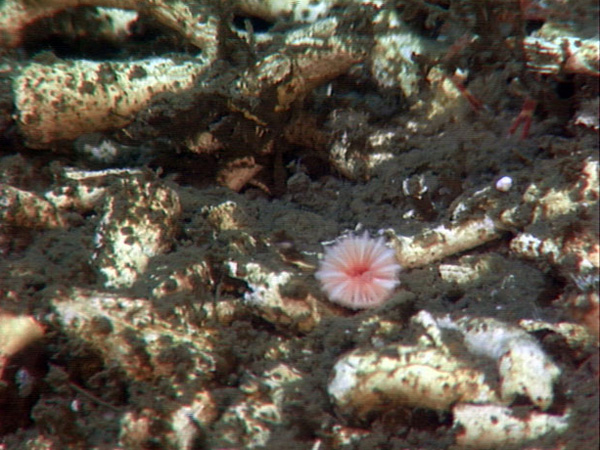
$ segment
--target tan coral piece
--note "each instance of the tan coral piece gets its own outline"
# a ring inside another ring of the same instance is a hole
[[[49,202],[35,194],[0,182],[0,223],[9,224],[13,226],[38,229],[53,228],[61,228],[66,226],[66,222],[59,213],[59,211]]]
[[[338,360],[334,367],[333,376],[328,387],[328,391],[334,402],[345,416],[362,419],[370,413],[400,406],[428,408],[439,410],[449,410],[452,405],[458,402],[487,403],[498,403],[499,401],[494,391],[486,382],[484,373],[467,365],[441,349],[416,346],[391,345],[381,349],[369,351],[360,350],[354,351]]]
[[[597,221],[593,214],[598,208],[598,162],[589,158],[582,164],[576,177],[564,178],[560,181],[531,183],[523,189],[522,200],[510,203],[491,186],[475,192],[466,193],[455,201],[450,221],[427,229],[413,236],[400,236],[393,229],[387,232],[399,262],[405,268],[422,267],[445,258],[474,248],[497,239],[511,231],[516,234],[510,243],[510,250],[518,256],[530,259],[541,259],[561,269],[568,275],[579,278],[589,276],[597,271],[600,259],[600,245],[598,240]],[[551,179],[550,168],[539,172],[539,179]],[[447,267],[442,267],[442,271],[448,274]]]
[[[344,73],[353,65],[364,59],[367,54],[366,42],[359,37],[349,42],[343,38],[343,23],[334,18],[328,18],[312,25],[288,33],[285,38],[285,45],[278,51],[266,56],[242,74],[236,82],[232,91],[237,109],[255,120],[260,125],[265,125],[260,119],[252,117],[250,109],[246,104],[252,101],[262,93],[269,93],[267,98],[272,95],[271,90],[276,89],[276,103],[268,114],[287,110],[292,103],[303,98],[317,86],[331,80]]]
[[[166,251],[171,247],[181,209],[177,193],[157,180],[143,176],[116,179],[112,187],[112,195],[107,196],[95,238],[97,249],[93,259],[95,265],[105,278],[105,287],[127,287],[132,285],[146,268],[151,258]]]
[[[243,117],[263,127],[279,112],[289,109],[292,103],[301,99],[317,86],[339,76],[367,55],[361,38],[348,42],[343,36],[343,24],[332,18],[289,33],[281,50],[266,56],[236,79],[229,73],[224,74],[225,80],[210,74],[203,80],[202,76],[210,67],[209,58],[153,58],[128,62],[58,61],[47,63],[30,63],[16,73],[12,84],[15,100],[17,125],[28,146],[34,148],[47,148],[55,141],[70,140],[87,133],[120,129],[131,122],[158,94],[166,92],[178,94],[193,86],[204,86],[196,95],[209,97],[223,94],[223,84],[230,86],[229,99],[225,113],[242,113]]]
[[[487,216],[483,218],[442,225],[432,229],[426,230],[420,234],[412,237],[408,237],[393,235],[391,241],[396,251],[396,257],[401,266],[405,268],[420,267],[442,259],[448,256],[477,247],[500,237],[502,232],[496,226],[493,220]]]
[[[29,147],[44,148],[54,141],[73,139],[87,132],[118,129],[132,121],[136,113],[146,106],[155,95],[164,92],[179,92],[191,86],[205,67],[197,61],[176,61],[164,58],[153,58],[132,63],[83,61],[58,62],[51,64],[32,63],[26,66],[14,80],[15,104],[18,112],[17,123]]]
[[[76,211],[80,213],[86,213],[101,205],[107,192],[109,192],[109,187],[116,177],[121,176],[125,177],[142,175],[143,171],[138,169],[110,169],[98,171],[90,171],[72,168],[63,168],[60,174],[61,179],[61,183],[57,186],[45,193],[44,197],[59,210],[67,210]]]
[[[559,434],[567,430],[569,415],[568,411],[562,415],[553,415],[537,412],[531,412],[525,415],[516,415],[510,408],[494,405],[476,405],[460,404],[453,409],[454,421],[454,426],[457,431],[456,436],[456,442],[461,448],[484,449],[493,449],[517,446],[520,448],[525,442],[537,439],[549,433],[555,433]]]
[[[208,221],[214,228],[220,232],[234,230],[242,230],[256,226],[255,220],[251,217],[245,209],[233,201],[226,201],[216,205],[203,208],[203,213],[205,213]]]
[[[172,430],[168,435],[169,442],[172,442],[172,448],[183,449],[192,449],[199,438],[199,425],[207,426],[213,422],[219,415],[218,403],[214,399],[209,390],[195,392],[192,402],[187,404],[174,412],[171,419],[172,426]]]
[[[445,348],[440,329],[447,329],[459,331],[463,336],[468,351],[477,356],[489,358],[496,363],[500,377],[500,392],[502,401],[509,404],[519,395],[529,398],[532,403],[544,410],[548,409],[554,401],[554,385],[561,374],[561,370],[544,351],[539,343],[523,329],[495,319],[475,317],[464,317],[453,321],[449,316],[438,319],[426,311],[420,311],[413,319],[414,323],[419,323],[426,328],[427,332],[438,347]]]
[[[267,445],[273,433],[273,425],[281,424],[284,414],[285,401],[291,386],[302,379],[303,374],[288,365],[278,362],[275,366],[259,375],[247,374],[245,382],[239,387],[245,395],[240,400],[231,405],[224,411],[215,427],[219,435],[226,441],[239,443],[241,448],[257,448]]]
[[[157,0],[41,0],[34,2],[23,0],[6,0],[0,4],[0,46],[13,47],[20,45],[27,27],[36,21],[45,17],[50,17],[65,9],[81,6],[94,6],[134,10],[151,15],[160,23],[177,31],[190,42],[203,50],[203,55],[208,60],[212,60],[216,57],[217,31],[217,16],[212,8],[215,4],[211,2],[194,2]]]
[[[269,20],[275,19],[279,17],[290,16],[295,21],[304,21],[308,22],[313,21],[327,13],[332,5],[336,3],[340,3],[340,0],[276,0],[238,0],[235,2],[240,10],[246,13]]]
[[[600,262],[600,243],[597,229],[598,223],[592,214],[598,210],[598,160],[585,160],[582,165],[575,181],[558,187],[551,187],[545,190],[540,186],[530,184],[522,197],[533,206],[531,223],[510,242],[510,248],[515,254],[528,259],[542,259],[553,265],[568,270],[574,277],[584,277],[597,273]],[[559,224],[563,227],[560,233],[556,231],[556,225],[550,230],[546,224]]]
[[[138,380],[154,379],[158,377],[172,377],[179,369],[178,352],[188,352],[190,357],[186,361],[189,366],[186,376],[187,380],[212,378],[216,364],[213,353],[213,332],[207,329],[200,333],[192,333],[174,329],[170,324],[160,319],[153,311],[150,303],[147,299],[127,297],[89,290],[72,289],[59,292],[50,300],[54,311],[51,318],[68,334],[84,340],[100,353],[107,364],[116,364],[132,378]]]
[[[43,335],[44,329],[32,316],[19,316],[0,311],[0,378],[1,380],[5,364],[9,358],[36,340],[40,339]]]
[[[240,264],[231,261],[229,265],[232,276],[243,279],[248,285],[250,290],[244,297],[245,302],[260,316],[272,323],[286,328],[290,327],[302,332],[308,332],[317,326],[321,319],[316,300],[310,293],[306,293],[302,298],[296,298],[285,294],[285,289],[293,280],[293,274],[287,271],[275,272],[255,262]],[[245,274],[241,277],[239,273]]]

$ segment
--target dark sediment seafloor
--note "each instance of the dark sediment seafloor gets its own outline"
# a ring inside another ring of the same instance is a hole
[[[376,7],[361,12],[375,16],[370,57],[352,47],[352,26],[331,27],[339,41],[318,41],[320,21],[304,35],[263,10],[260,17],[282,26],[274,43],[287,49],[291,65],[266,43],[238,44],[229,61],[202,66],[188,55],[160,63],[184,74],[179,82],[161,81],[158,97],[137,90],[156,62],[139,63],[128,81],[112,80],[131,95],[123,116],[100,123],[85,121],[55,126],[53,113],[31,122],[23,111],[42,96],[21,79],[14,49],[4,43],[13,88],[32,95],[14,104],[24,109],[0,116],[3,133],[0,151],[0,448],[457,448],[596,448],[598,441],[598,165],[597,78],[583,70],[568,72],[567,64],[550,74],[528,69],[511,43],[491,56],[474,41],[449,63],[435,34],[399,3],[393,12],[410,27],[390,32]],[[403,266],[399,287],[382,307],[354,313],[327,301],[314,276],[323,244],[356,227],[384,235]],[[508,134],[523,102],[522,93],[538,102],[527,137]],[[50,66],[59,79],[87,58],[66,64],[39,54],[31,70]],[[168,34],[146,45],[184,52],[187,46]],[[410,44],[429,43],[407,58],[396,46],[415,35]],[[311,36],[322,53],[295,53]],[[449,80],[457,66],[469,73],[462,82]],[[339,67],[314,62],[343,55]],[[111,72],[100,62],[83,75]],[[16,48],[30,58],[26,34]],[[376,57],[402,54],[384,67]],[[131,41],[124,40],[122,53],[134,55]],[[152,106],[134,109],[149,96]],[[61,135],[83,127],[81,136]],[[438,19],[453,27],[452,16]],[[452,14],[471,14],[451,7]]]

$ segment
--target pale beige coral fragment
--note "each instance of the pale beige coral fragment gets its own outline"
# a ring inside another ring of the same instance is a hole
[[[44,195],[47,200],[59,210],[70,210],[85,213],[101,205],[105,196],[110,191],[109,187],[112,181],[117,177],[121,176],[126,177],[142,175],[143,171],[139,169],[109,169],[98,171],[90,171],[66,167],[60,172],[61,182],[59,185],[48,191]]]
[[[273,426],[281,423],[284,417],[284,412],[286,397],[286,393],[293,384],[299,382],[304,375],[294,368],[279,362],[270,369],[257,375],[250,373],[246,374],[245,381],[241,384],[240,389],[245,395],[242,399],[229,406],[222,414],[215,426],[217,432],[225,441],[238,443],[241,448],[250,449],[263,447],[268,444],[273,432]]]
[[[547,410],[552,404],[554,400],[554,386],[561,373],[559,368],[544,351],[538,342],[523,329],[492,318],[464,317],[453,321],[449,316],[438,319],[426,311],[421,311],[413,318],[414,322],[421,323],[438,346],[443,346],[440,329],[449,329],[459,331],[463,336],[468,351],[475,355],[489,358],[494,361],[497,366],[500,377],[500,395],[503,402],[510,403],[519,395],[529,398],[532,403],[543,410]]]
[[[598,236],[593,221],[582,221],[581,217],[598,206],[598,161],[586,160],[582,165],[578,178],[552,186],[532,183],[525,188],[520,202],[511,205],[504,204],[502,198],[487,187],[455,203],[451,221],[433,228],[429,228],[414,236],[400,236],[394,230],[387,231],[391,244],[395,249],[398,261],[405,268],[421,267],[476,247],[499,238],[508,231],[520,230],[510,243],[510,249],[514,254],[530,259],[543,259],[554,265],[565,268],[576,276],[585,276],[597,270],[600,263]],[[455,276],[449,272],[454,269],[446,264],[439,269],[444,276]],[[582,231],[574,233],[571,224],[576,222],[578,230],[585,226]],[[556,225],[550,228],[547,224],[559,224],[563,227],[558,233]],[[471,276],[463,271],[462,277]]]
[[[569,412],[562,415],[552,415],[533,411],[525,415],[515,415],[511,409],[503,406],[493,405],[476,405],[460,404],[453,409],[454,421],[454,427],[458,430],[456,436],[456,442],[461,448],[484,449],[496,449],[517,446],[521,447],[525,442],[537,439],[549,433],[561,433],[567,430],[569,423]]]
[[[24,67],[14,79],[12,87],[14,92],[17,124],[28,145],[33,148],[46,148],[54,141],[71,140],[85,133],[119,129],[132,122],[137,113],[144,109],[156,95],[164,92],[179,93],[202,81],[202,75],[210,66],[207,59],[185,59],[152,58],[129,62],[58,61],[48,64],[32,63]],[[318,85],[328,81],[343,73],[366,56],[366,51],[358,41],[350,44],[338,36],[340,25],[336,19],[327,19],[288,34],[283,50],[266,56],[231,84],[229,108],[262,126],[266,126],[265,118],[259,118],[253,110],[266,92],[276,89],[276,103],[271,106],[268,115],[288,109],[292,103],[302,98]],[[207,95],[211,95],[210,84],[213,80],[207,80]]]
[[[397,260],[403,268],[421,267],[449,256],[477,247],[500,237],[502,232],[496,226],[492,218],[485,217],[447,225],[441,225],[435,228],[427,230],[414,237],[408,237],[393,235],[391,239],[392,246],[395,248]]]
[[[542,409],[548,409],[554,401],[553,389],[561,370],[554,364],[535,340],[522,329],[493,319],[469,318],[454,320],[447,316],[438,319],[426,311],[420,311],[411,321],[424,329],[416,345],[391,344],[371,350],[357,349],[343,356],[335,363],[332,376],[328,386],[328,392],[339,411],[346,417],[361,421],[376,412],[381,412],[397,406],[416,407],[450,411],[454,405],[468,403],[473,404],[505,406],[512,402],[517,395],[529,397],[532,403]],[[486,361],[480,357],[488,358],[498,369],[499,386],[481,364]],[[456,352],[459,344],[446,330],[454,330],[463,334],[466,351]]]
[[[294,101],[301,99],[316,87],[344,73],[353,65],[361,61],[366,55],[365,43],[358,37],[351,43],[341,37],[341,23],[336,18],[328,18],[306,27],[289,32],[285,38],[285,45],[281,50],[266,56],[248,70],[236,81],[232,90],[232,96],[240,102],[247,102],[272,89],[276,89],[277,102],[273,112],[286,111]]]
[[[324,16],[335,3],[340,3],[340,0],[320,0],[318,1],[310,0],[239,0],[235,2],[239,10],[251,15],[263,18],[267,20],[273,20],[280,17],[289,16],[295,21],[301,22],[306,21],[308,22],[313,21],[322,16]]]
[[[2,378],[4,367],[9,358],[33,342],[41,338],[44,333],[44,329],[32,316],[16,315],[0,311],[0,379]]]
[[[106,198],[101,219],[95,237],[97,249],[92,261],[104,278],[105,287],[130,287],[145,270],[151,258],[166,251],[171,247],[181,209],[177,193],[157,180],[143,176],[115,179],[112,186],[111,195]]]
[[[193,334],[175,329],[167,322],[160,319],[153,311],[148,299],[128,297],[90,290],[70,289],[58,293],[50,300],[53,313],[48,319],[55,322],[68,334],[84,340],[102,355],[103,360],[109,365],[114,364],[122,368],[129,377],[139,380],[173,376],[177,369],[177,361],[170,361],[163,355],[168,355],[170,350],[179,346],[185,347],[190,353],[188,380],[211,378],[216,363],[212,355],[213,339],[211,330]]]
[[[25,191],[0,182],[0,223],[20,227],[37,229],[54,228],[60,228],[66,225],[64,220],[54,205],[43,198],[31,192]]]
[[[335,364],[332,378],[327,389],[335,403],[345,415],[357,418],[364,418],[373,411],[380,411],[396,406],[420,407],[441,410],[449,410],[452,405],[458,402],[487,403],[498,403],[499,401],[493,389],[486,383],[484,373],[469,366],[442,349],[431,347],[391,345],[382,349],[369,351],[360,350],[354,351],[340,358]]]
[[[290,327],[302,332],[308,332],[318,325],[321,319],[316,300],[309,292],[302,298],[293,298],[284,294],[284,287],[293,280],[293,273],[288,271],[274,272],[256,262],[238,263],[232,261],[228,263],[231,276],[244,280],[248,284],[250,291],[244,295],[245,302],[260,316],[272,323],[279,326]]]
[[[203,56],[212,61],[216,55],[217,22],[215,14],[209,14],[212,10],[210,2],[194,2],[157,0],[39,0],[34,2],[25,0],[7,0],[0,4],[0,46],[15,47],[21,43],[27,26],[44,17],[50,17],[65,9],[81,6],[94,6],[134,10],[151,15],[160,23],[177,31],[191,43],[203,49]]]
[[[600,246],[596,220],[582,220],[582,217],[589,216],[591,212],[598,209],[599,190],[598,175],[598,161],[590,159],[584,161],[577,179],[565,186],[553,187],[540,186],[530,184],[523,195],[524,200],[532,205],[531,223],[510,241],[510,250],[517,255],[529,259],[542,259],[556,266],[569,268],[576,277],[597,273],[600,263]],[[561,224],[562,233],[556,233],[556,225],[550,228],[547,224]],[[574,227],[568,223],[578,224]]]
[[[191,86],[205,67],[197,61],[179,61],[163,58],[153,58],[132,63],[80,61],[58,62],[51,64],[31,63],[24,68],[13,81],[18,128],[30,148],[42,148],[57,140],[70,140],[88,132],[118,129],[131,122],[137,113],[149,103],[154,96],[162,92],[179,92]]]

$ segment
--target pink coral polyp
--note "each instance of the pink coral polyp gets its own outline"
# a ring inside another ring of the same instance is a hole
[[[397,262],[393,250],[386,247],[383,238],[372,239],[366,231],[362,236],[349,236],[341,239],[334,245],[325,249],[325,255],[315,276],[321,283],[323,289],[330,301],[352,309],[360,309],[376,307],[388,299],[395,287],[399,284],[398,273],[401,268]]]

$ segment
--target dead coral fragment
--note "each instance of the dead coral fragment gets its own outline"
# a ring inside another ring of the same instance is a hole
[[[89,290],[72,289],[58,293],[50,300],[54,313],[48,318],[76,339],[85,341],[101,354],[105,363],[118,365],[132,378],[138,380],[156,379],[158,377],[175,377],[181,365],[179,354],[190,354],[185,359],[187,379],[210,379],[214,373],[216,362],[212,353],[213,345],[213,331],[205,330],[201,333],[191,334],[174,329],[170,323],[160,319],[153,311],[148,299],[127,297]]]
[[[521,329],[492,319],[466,318],[454,321],[447,317],[437,319],[427,311],[422,311],[413,318],[413,323],[422,326],[425,330],[417,345],[403,345],[393,344],[373,350],[357,349],[342,357],[336,362],[328,389],[329,394],[341,413],[347,417],[360,421],[377,412],[400,406],[417,407],[448,411],[456,404],[472,403],[504,406],[513,401],[516,395],[528,396],[534,405],[546,410],[554,401],[553,386],[561,372],[549,358],[534,339]],[[501,380],[499,389],[480,366],[483,361],[476,360],[477,356],[485,356],[494,360]],[[447,329],[457,331],[463,335],[468,352],[462,352],[459,358],[453,352],[457,345],[454,336],[447,336]]]
[[[20,227],[37,229],[56,228],[60,228],[65,227],[66,223],[55,207],[49,202],[35,194],[0,182],[0,223]]]
[[[284,16],[291,16],[295,22],[311,22],[327,14],[332,5],[339,2],[339,0],[322,0],[318,1],[312,0],[297,0],[293,1],[285,0],[239,0],[235,2],[240,10],[251,15],[264,18],[266,20],[272,20]]]
[[[151,258],[168,250],[171,246],[181,209],[177,193],[148,174],[133,175],[128,178],[115,179],[111,187],[112,195],[107,197],[103,209],[103,213],[95,237],[97,251],[93,258],[95,265],[105,278],[105,287],[130,287],[146,268]]]
[[[514,414],[510,408],[494,405],[471,405],[463,404],[455,406],[453,413],[455,419],[454,426],[457,431],[456,442],[460,447],[479,449],[505,448],[509,446],[520,446],[524,442],[539,438],[551,432],[561,433],[567,430],[569,416],[568,412],[561,416],[557,416],[536,412],[531,412],[525,416]]]
[[[218,15],[213,7],[217,2],[208,1],[194,2],[188,2],[176,0],[40,0],[35,2],[27,0],[7,0],[0,3],[0,46],[15,47],[19,45],[24,36],[28,25],[44,17],[51,17],[66,9],[81,6],[91,6],[108,7],[140,11],[153,17],[160,23],[178,32],[192,44],[204,50],[202,55],[208,59],[212,60],[216,57],[218,33]]]
[[[0,379],[2,378],[4,367],[9,358],[21,350],[34,341],[42,337],[44,332],[43,328],[33,317],[27,316],[18,316],[0,311]]]
[[[360,419],[366,418],[372,411],[382,411],[395,406],[420,407],[447,411],[456,402],[493,403],[499,402],[495,392],[486,384],[484,373],[465,364],[442,349],[400,345],[391,345],[382,349],[370,351],[359,350],[354,351],[337,361],[333,370],[333,377],[328,386],[328,392],[342,413],[347,416]]]
[[[31,63],[14,79],[13,88],[18,115],[17,123],[30,148],[43,148],[53,141],[64,139],[74,139],[84,133],[120,128],[132,121],[136,114],[159,92],[180,92],[190,86],[205,67],[197,61],[176,61],[164,58],[153,58],[132,63],[79,61],[59,62],[52,64]]]
[[[477,247],[500,237],[502,232],[495,224],[491,217],[486,217],[454,223],[447,226],[441,225],[430,230],[426,230],[422,233],[414,237],[392,236],[392,243],[396,249],[396,256],[401,266],[405,268],[421,267],[457,253]]]
[[[230,447],[249,449],[264,447],[269,441],[274,431],[274,427],[281,425],[285,418],[284,409],[288,401],[289,393],[293,391],[292,386],[302,379],[303,374],[294,368],[278,362],[274,367],[260,374],[247,373],[244,381],[240,388],[244,395],[240,400],[227,407],[214,427],[219,438],[219,442]]]
[[[231,275],[242,279],[248,284],[250,291],[244,295],[245,302],[260,316],[272,323],[286,328],[290,327],[302,332],[307,332],[313,329],[321,321],[321,316],[317,308],[317,300],[310,294],[306,292],[302,298],[296,298],[291,295],[286,295],[287,287],[293,284],[293,273],[286,271],[277,272],[268,270],[260,264],[253,262],[241,264],[232,261],[228,263]],[[243,277],[238,273],[244,273]]]
[[[436,321],[436,325],[443,329],[449,329],[458,331],[463,335],[465,344],[470,352],[475,355],[487,357],[497,362],[499,374],[501,378],[500,388],[502,400],[507,403],[511,403],[517,395],[528,397],[532,403],[544,410],[548,409],[554,400],[553,387],[561,372],[554,362],[549,358],[535,339],[522,329],[491,318],[471,318],[467,317],[454,321],[447,316]],[[418,316],[417,320],[424,322],[430,321],[433,317],[423,310]],[[432,332],[431,324],[428,331]]]

